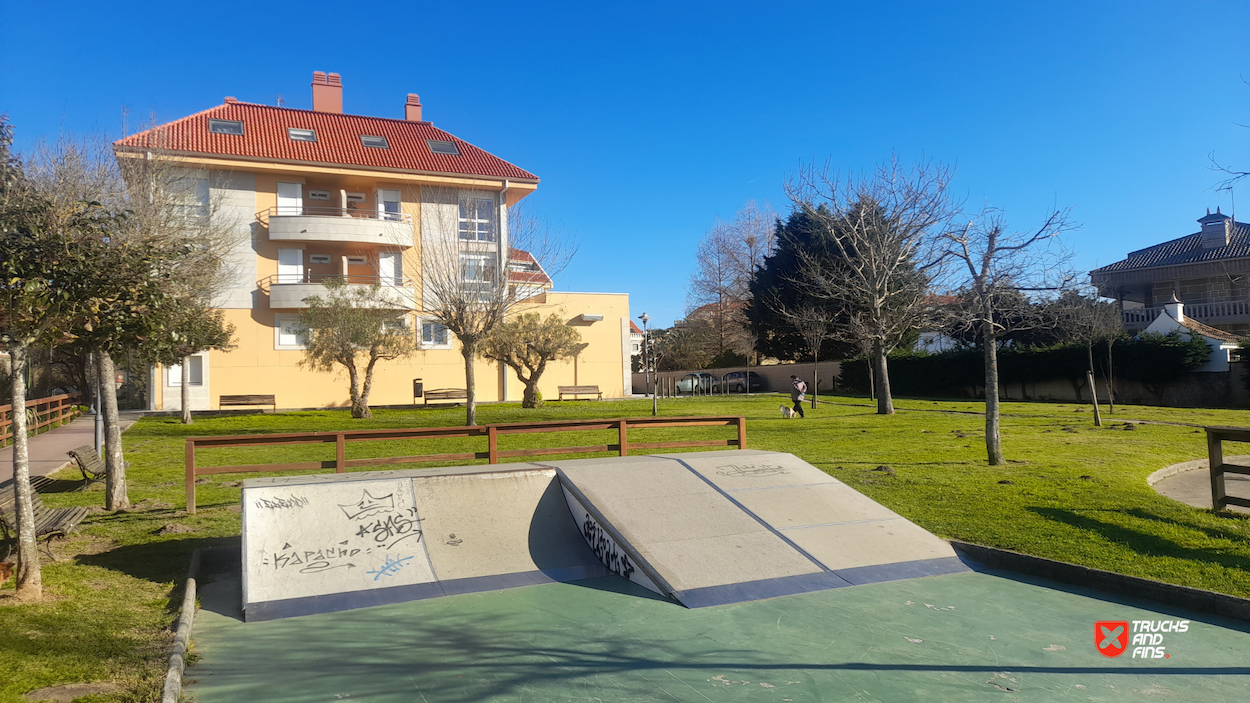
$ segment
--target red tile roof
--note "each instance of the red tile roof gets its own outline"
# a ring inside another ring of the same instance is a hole
[[[543,286],[551,286],[553,282],[529,251],[511,248],[509,252],[508,280],[515,283],[531,283]]]
[[[643,331],[637,327],[637,326],[631,319],[630,323],[630,330],[632,334],[643,334]]]
[[[249,160],[318,163],[429,173],[468,175],[538,181],[536,176],[425,122],[320,112],[237,102],[228,103],[119,140],[114,145],[121,150],[157,148],[174,152],[245,158]],[[208,123],[209,118],[240,121],[244,124],[244,135],[210,133]],[[461,155],[434,154],[425,140],[449,141],[457,145]],[[287,128],[315,130],[316,142],[293,141],[288,137]],[[361,135],[386,137],[390,148],[364,147],[361,142]]]

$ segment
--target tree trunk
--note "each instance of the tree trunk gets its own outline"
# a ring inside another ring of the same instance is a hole
[[[360,383],[359,372],[355,365],[355,360],[353,359],[351,364],[347,365],[349,376],[350,388],[351,416],[355,419],[367,419],[372,417],[371,412],[367,404],[367,398],[362,397],[360,389]]]
[[[115,378],[115,366],[110,354],[100,349],[97,353],[100,374],[100,397],[105,428],[105,462],[107,471],[105,505],[107,510],[126,510],[130,508],[121,439]]]
[[[192,424],[192,419],[190,405],[190,381],[189,356],[184,356],[181,360],[181,387],[180,391],[181,405],[181,417],[182,424]]]
[[[875,401],[876,396],[875,393],[875,374],[873,370],[873,365],[871,359],[866,356],[865,363],[869,377],[869,383],[868,390],[869,388],[870,401]]]
[[[1095,426],[1102,427],[1102,421],[1097,399],[1097,393],[1095,372],[1093,359],[1092,342],[1087,345],[1087,351],[1089,367],[1087,374],[1088,378],[1088,383],[1091,390],[1091,401],[1093,406],[1094,420]]]
[[[461,351],[465,361],[466,396],[466,426],[476,425],[476,402],[474,362],[477,354],[477,341],[466,343],[462,341]]]
[[[359,406],[361,414],[356,417],[365,418],[371,418],[372,414],[369,405],[374,371],[378,359],[371,355],[370,360],[366,367],[363,385],[359,394]]]
[[[998,380],[998,367],[996,337],[990,322],[983,322],[982,337],[985,359],[985,399],[986,413],[985,437],[987,452],[987,460],[990,465],[1001,465],[1005,464],[1002,452],[1000,432],[1000,410]]]
[[[876,385],[877,407],[877,414],[892,415],[895,411],[893,404],[888,373],[888,362],[884,347],[880,342],[874,342],[872,351],[875,370],[874,376]]]
[[[40,600],[42,596],[41,570],[35,531],[32,496],[30,482],[28,446],[27,439],[25,369],[27,361],[25,345],[11,344],[9,348],[11,367],[11,429],[13,440],[14,495],[18,542],[16,588],[17,597],[22,600]]]
[[[1108,353],[1107,357],[1108,363],[1107,375],[1106,375],[1108,391],[1109,412],[1114,415],[1114,381],[1113,356],[1112,351],[1114,340],[1108,340]]]
[[[810,389],[811,395],[810,407],[814,409],[817,407],[818,385],[819,385],[818,376],[818,348],[814,350],[813,373],[813,383]]]

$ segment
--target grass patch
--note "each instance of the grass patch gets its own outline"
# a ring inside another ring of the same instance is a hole
[[[1171,463],[1205,456],[1205,436],[1194,424],[1250,425],[1250,411],[1119,406],[1104,428],[1094,428],[1088,407],[1072,404],[1004,403],[1003,439],[1008,466],[988,467],[985,462],[980,403],[900,399],[896,417],[877,416],[864,398],[832,396],[804,420],[782,420],[777,395],[662,400],[662,415],[746,415],[748,446],[794,453],[937,534],[1122,573],[1250,598],[1250,519],[1195,509],[1158,496],[1145,482],[1146,475]],[[342,410],[204,417],[188,428],[167,417],[144,418],[125,434],[133,512],[91,515],[75,537],[55,546],[63,561],[45,566],[46,603],[34,605],[13,604],[11,580],[0,592],[0,701],[16,703],[23,692],[46,686],[103,679],[122,683],[124,692],[93,697],[100,701],[150,701],[159,699],[165,653],[188,559],[194,548],[222,544],[239,535],[240,474],[207,476],[197,488],[199,512],[191,517],[183,509],[183,439],[197,435],[447,426],[463,423],[463,408],[378,410],[372,420],[353,420]],[[650,415],[650,401],[555,402],[540,410],[524,410],[515,405],[490,405],[478,409],[483,423]],[[333,444],[205,450],[197,458],[203,465],[332,460]],[[348,458],[483,450],[485,439],[438,439],[348,444]],[[615,442],[615,431],[501,437],[500,449]],[[631,429],[632,442],[731,437],[733,428]],[[45,494],[48,506],[103,505],[98,484],[91,491]],[[1126,431],[1123,421],[1130,418],[1170,424],[1143,424]],[[894,473],[873,470],[887,464]]]

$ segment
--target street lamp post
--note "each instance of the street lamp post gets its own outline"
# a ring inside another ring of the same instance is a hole
[[[650,317],[644,312],[639,317],[644,326],[644,363],[647,369],[647,381],[653,402],[653,416],[657,416],[658,412],[656,390],[652,380],[652,361],[651,342],[649,334],[648,324]],[[657,377],[654,381],[659,381]]]

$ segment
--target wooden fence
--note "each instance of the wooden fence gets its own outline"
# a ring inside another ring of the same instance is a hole
[[[1213,508],[1218,511],[1230,505],[1250,508],[1250,499],[1227,495],[1225,485],[1225,473],[1232,473],[1250,475],[1250,466],[1225,463],[1223,457],[1223,441],[1250,442],[1250,428],[1224,427],[1206,427],[1209,461],[1209,473]]]
[[[213,474],[335,469],[339,474],[352,467],[414,463],[446,462],[485,459],[493,465],[503,458],[582,453],[617,452],[626,457],[633,450],[731,446],[745,449],[746,424],[743,416],[692,416],[553,421],[450,427],[194,437],[186,439],[185,450],[186,505],[189,514],[196,510],[196,476]],[[288,463],[200,466],[196,464],[196,449],[307,444],[335,443],[336,452],[334,461],[312,461]],[[486,439],[486,451],[346,459],[346,443],[367,441],[454,438],[481,437]],[[499,450],[498,439],[502,435],[605,430],[617,430],[617,442],[609,444]],[[696,426],[735,426],[738,434],[734,439],[654,442],[629,442],[629,429],[658,429]]]
[[[26,400],[26,412],[32,417],[28,417],[28,430],[36,435],[43,428],[59,426],[80,414],[77,407],[81,397],[77,394],[62,394],[41,398]],[[13,437],[12,429],[13,415],[11,405],[2,405],[0,409],[0,447],[8,445]]]

